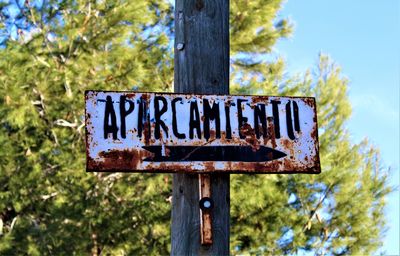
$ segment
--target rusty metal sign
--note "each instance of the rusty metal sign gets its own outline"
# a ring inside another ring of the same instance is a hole
[[[310,97],[286,97],[252,96],[177,94],[157,93],[143,93],[96,91],[85,91],[86,107],[87,171],[168,172],[189,172],[193,173],[216,172],[243,173],[320,173],[320,167],[318,147],[317,122],[315,99]]]

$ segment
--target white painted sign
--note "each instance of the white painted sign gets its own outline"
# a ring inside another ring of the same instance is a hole
[[[286,97],[178,94],[87,91],[85,96],[86,106],[87,171],[170,172],[178,172],[281,173],[320,173],[320,167],[318,149],[317,121],[315,99],[307,97]]]

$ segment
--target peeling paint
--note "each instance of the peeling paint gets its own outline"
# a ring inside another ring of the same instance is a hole
[[[116,171],[125,172],[176,172],[199,173],[219,172],[240,173],[320,173],[317,118],[315,99],[310,97],[241,96],[229,95],[209,95],[126,92],[88,91],[85,93],[86,109],[86,138],[87,170],[106,172]],[[164,158],[173,157],[170,152],[180,152],[177,150],[171,151],[171,147],[189,146],[200,147],[209,147],[209,152],[219,152],[222,161],[166,161],[159,162],[143,160],[153,158],[155,154],[143,148],[147,146],[162,146]],[[237,152],[237,146],[247,147],[251,146],[251,150],[245,154],[261,154],[267,148],[285,153],[285,157],[273,159],[272,150],[264,157],[272,160],[255,162],[235,161],[233,152]],[[233,146],[224,148],[226,154],[211,149],[220,146]],[[141,120],[139,120],[139,104],[145,102]],[[176,111],[172,112],[172,101],[177,98],[181,99],[175,103]],[[265,107],[265,115],[261,112],[254,113]],[[112,109],[106,110],[106,101]],[[210,108],[204,108],[207,101]],[[124,120],[125,128],[121,129]],[[272,101],[280,103],[275,103],[275,110]],[[125,96],[126,101],[120,96]]]

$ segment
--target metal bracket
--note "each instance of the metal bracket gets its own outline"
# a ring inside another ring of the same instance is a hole
[[[199,193],[200,201],[199,199],[200,217],[200,229],[201,245],[210,245],[213,243],[212,236],[212,224],[211,211],[214,205],[211,195],[211,180],[209,174],[199,174]]]

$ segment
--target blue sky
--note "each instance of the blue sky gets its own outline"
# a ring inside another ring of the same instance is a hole
[[[290,39],[281,40],[276,46],[274,51],[286,59],[289,73],[303,72],[308,68],[312,68],[317,62],[319,52],[328,54],[336,63],[342,67],[342,72],[350,81],[350,88],[349,95],[353,108],[353,115],[347,126],[350,132],[353,142],[357,143],[367,137],[372,144],[380,148],[383,165],[386,169],[390,167],[392,172],[390,184],[399,187],[399,135],[400,61],[400,1],[396,0],[375,1],[369,0],[338,0],[334,1],[320,0],[312,0],[302,1],[290,0],[284,4],[280,17],[289,17],[294,25],[294,33]],[[397,190],[388,197],[388,205],[385,212],[389,228],[381,251],[386,255],[400,255],[399,244],[399,191]]]

